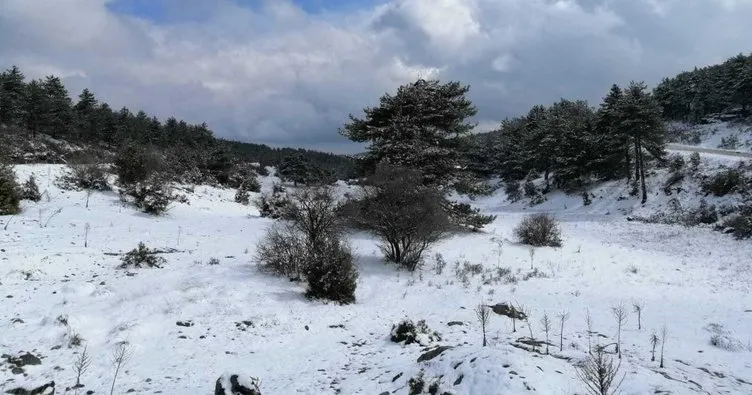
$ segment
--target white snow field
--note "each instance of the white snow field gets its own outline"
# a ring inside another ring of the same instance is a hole
[[[752,244],[708,229],[627,222],[622,211],[635,206],[635,199],[615,200],[627,188],[616,184],[605,184],[591,206],[582,207],[579,196],[554,198],[535,210],[550,210],[562,219],[563,248],[531,248],[513,243],[513,228],[530,209],[508,204],[498,194],[474,202],[499,216],[483,233],[456,235],[431,248],[422,271],[410,274],[383,263],[375,240],[364,234],[350,235],[360,273],[355,305],[343,306],[304,299],[304,285],[258,273],[253,257],[255,244],[271,221],[259,217],[256,208],[233,203],[234,192],[197,185],[187,204],[175,203],[164,217],[149,217],[121,204],[116,193],[95,193],[85,208],[86,193],[60,191],[52,181],[64,168],[53,165],[27,165],[15,169],[21,182],[33,173],[45,197],[40,203],[24,202],[22,215],[0,219],[0,353],[15,356],[30,352],[41,357],[42,364],[24,367],[26,375],[12,373],[8,363],[0,362],[0,392],[55,380],[58,394],[72,394],[76,378],[72,366],[84,346],[68,346],[74,334],[82,338],[94,361],[80,381],[86,386],[79,393],[109,394],[114,372],[112,354],[118,342],[127,341],[132,352],[116,380],[115,394],[213,394],[215,380],[225,371],[259,378],[262,394],[408,394],[407,381],[422,372],[427,384],[440,377],[440,393],[483,395],[534,394],[586,394],[584,385],[576,377],[574,364],[586,356],[588,348],[586,315],[589,310],[593,323],[592,343],[615,343],[617,327],[611,308],[622,304],[630,313],[622,332],[621,394],[752,394]],[[554,321],[549,355],[526,350],[517,340],[529,336],[528,322],[516,322],[516,333],[509,318],[491,314],[488,347],[482,347],[480,328],[473,310],[479,303],[494,304],[509,301],[526,309],[535,339],[546,340],[539,320],[547,313]],[[392,324],[406,318],[425,323],[442,335],[437,345],[453,346],[435,359],[418,363],[424,346],[394,344],[388,339]],[[141,240],[150,248],[179,250],[162,256],[168,260],[162,269],[118,269],[120,256],[106,254],[131,251]],[[665,344],[665,369],[651,359],[650,334],[665,327],[668,335]],[[465,264],[482,266],[483,274],[460,274]],[[560,352],[559,313],[568,313]],[[448,262],[440,275],[435,270],[437,252]],[[509,267],[512,274],[492,280],[497,268]],[[639,330],[633,302],[644,305]],[[542,275],[524,280],[532,265]],[[86,224],[90,225],[88,247],[83,247]],[[208,265],[209,258],[218,258],[219,265]],[[193,326],[178,326],[176,322],[191,322]]]

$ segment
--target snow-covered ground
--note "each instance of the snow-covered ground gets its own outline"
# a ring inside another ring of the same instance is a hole
[[[708,229],[626,222],[623,211],[633,212],[634,199],[616,200],[628,190],[617,183],[601,186],[591,206],[583,206],[579,197],[558,196],[535,208],[507,204],[499,194],[477,200],[474,204],[499,216],[483,233],[457,235],[433,247],[421,272],[410,275],[382,262],[375,240],[364,234],[350,235],[360,271],[356,305],[341,306],[305,300],[302,285],[257,272],[253,258],[255,244],[271,221],[259,217],[257,209],[233,203],[234,191],[197,186],[186,204],[176,203],[165,217],[149,217],[121,204],[114,193],[94,194],[87,209],[85,193],[60,191],[51,181],[62,167],[47,165],[18,166],[19,180],[35,174],[41,190],[50,196],[39,203],[24,202],[24,212],[14,219],[0,216],[0,354],[19,355],[28,351],[42,357],[42,364],[25,368],[27,376],[11,373],[8,363],[0,363],[0,391],[55,379],[59,394],[76,383],[72,365],[82,347],[69,347],[71,335],[79,334],[94,360],[80,381],[96,394],[108,393],[113,378],[112,353],[118,342],[127,341],[133,353],[118,377],[114,393],[213,394],[214,381],[226,370],[260,378],[263,394],[408,394],[407,381],[422,371],[427,383],[441,376],[441,390],[456,394],[585,394],[572,365],[587,354],[586,314],[593,316],[593,343],[614,343],[617,327],[611,308],[623,304],[630,313],[622,335],[622,394],[752,394],[752,245]],[[529,335],[528,323],[518,322],[514,333],[510,319],[492,314],[489,330],[489,347],[482,347],[480,329],[473,310],[479,303],[493,304],[510,301],[527,309],[535,338],[546,340],[539,321],[546,313],[554,319],[549,356],[525,350],[517,340]],[[531,249],[512,242],[514,226],[530,210],[549,210],[561,217],[564,247]],[[405,346],[389,342],[391,325],[406,317],[424,321],[443,336],[438,345],[454,346],[429,362],[416,362],[424,348],[414,344]],[[119,257],[107,254],[131,250],[141,241],[153,248],[175,248],[162,269],[118,270]],[[665,369],[651,360],[650,334],[666,326],[668,333],[665,345]],[[458,274],[466,263],[483,265],[484,275]],[[563,333],[563,351],[559,351],[558,314],[569,313]],[[485,282],[497,268],[510,268],[511,275]],[[449,263],[440,275],[435,268],[437,252]],[[640,331],[632,304],[643,304]],[[532,265],[545,275],[524,280]],[[90,224],[88,247],[84,247],[85,225]],[[209,258],[218,258],[219,265],[208,265]],[[710,344],[713,337],[725,349]],[[192,326],[176,325],[190,320]]]

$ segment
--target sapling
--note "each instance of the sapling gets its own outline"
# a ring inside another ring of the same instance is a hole
[[[523,311],[524,315],[528,318],[526,318],[527,326],[529,330],[529,338],[531,342],[533,349],[533,351],[537,351],[537,348],[534,336],[533,337],[533,332],[531,319],[531,315],[530,311]]]
[[[86,198],[85,207],[87,208],[89,207],[89,203],[91,195],[93,194],[93,190],[91,189],[87,189],[86,192]]]
[[[596,345],[595,349],[589,354],[587,359],[580,364],[576,366],[576,374],[578,378],[584,385],[588,394],[593,395],[611,395],[616,394],[624,379],[624,374],[618,382],[617,378],[621,362],[615,363],[613,359],[605,353],[602,347]]]
[[[6,222],[3,228],[5,230],[7,230],[10,223],[12,219],[16,217],[17,215],[18,214],[13,214],[15,215],[10,216]]]
[[[634,301],[633,306],[634,311],[637,315],[638,321],[637,319],[638,326],[638,330],[641,330],[641,315],[644,305],[642,302],[635,302]]]
[[[132,355],[130,346],[128,342],[124,341],[118,343],[113,353],[112,363],[115,370],[111,387],[110,395],[113,395],[116,382],[119,373],[121,369],[129,359]]]
[[[661,347],[660,364],[660,368],[664,368],[664,352],[665,344],[667,337],[667,327],[664,325],[662,329],[661,342]]]
[[[500,266],[501,264],[501,258],[503,250],[503,240],[500,238],[493,237],[492,240],[496,245],[495,252],[496,250],[497,256],[497,265]]]
[[[79,389],[83,386],[80,381],[81,377],[88,369],[91,363],[91,358],[87,352],[87,348],[85,345],[82,351],[75,360],[73,368],[76,375],[76,383],[74,386],[76,395],[79,393]]]
[[[592,318],[588,308],[586,315],[587,334],[588,340],[588,353],[592,352],[592,341],[593,327]]]
[[[475,310],[477,318],[481,326],[482,333],[483,339],[483,347],[487,346],[487,342],[486,331],[488,322],[490,318],[490,310],[487,306],[483,304],[479,304]]]
[[[87,222],[85,225],[85,245],[84,243],[85,248],[88,247],[88,236],[90,229],[90,223]]]
[[[550,336],[549,336],[551,328],[551,321],[548,315],[549,314],[544,314],[543,318],[541,320],[541,324],[546,337],[546,354],[549,354],[549,350]]]
[[[650,337],[651,351],[651,361],[655,362],[655,354],[657,345],[660,340],[655,331],[653,331]]]
[[[569,313],[567,312],[561,312],[557,317],[559,318],[560,322],[560,351],[563,351],[563,340],[564,326],[569,317]]]
[[[177,242],[177,246],[181,245],[180,244],[180,239],[182,231],[182,226],[179,226],[178,229]]]
[[[621,330],[627,319],[628,313],[624,305],[621,304],[615,307],[612,307],[612,313],[617,323],[618,330],[617,335],[617,343],[616,348],[619,359],[621,359],[622,354],[621,353]]]
[[[534,269],[534,262],[535,248],[531,246],[529,250],[529,254],[531,263],[531,270]]]

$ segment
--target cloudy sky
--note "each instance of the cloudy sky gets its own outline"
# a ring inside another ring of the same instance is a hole
[[[349,113],[359,113],[364,106],[376,104],[379,96],[421,76],[460,81],[471,85],[471,98],[479,108],[478,121],[482,128],[494,127],[502,118],[523,113],[533,104],[551,102],[561,97],[586,99],[596,106],[611,84],[643,79],[651,85],[680,71],[718,62],[741,52],[752,52],[752,0],[0,0],[0,68],[16,64],[31,78],[54,74],[64,77],[73,97],[85,86],[117,108],[143,109],[162,118],[173,115],[191,122],[206,121],[218,136],[267,144],[297,146],[340,152],[352,151],[354,147],[336,132]]]

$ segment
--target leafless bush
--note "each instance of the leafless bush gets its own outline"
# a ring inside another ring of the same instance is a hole
[[[563,342],[564,326],[569,317],[569,313],[567,312],[562,312],[556,317],[559,318],[560,324],[560,351],[563,351]]]
[[[113,395],[116,382],[119,373],[124,365],[128,362],[132,355],[132,348],[129,343],[125,341],[120,341],[113,352],[112,361],[113,368],[115,369],[111,387],[110,395]]]
[[[609,395],[616,394],[624,379],[624,375],[618,380],[620,365],[621,362],[616,363],[600,346],[596,346],[594,349],[582,363],[576,366],[576,374],[581,383],[585,386],[587,393],[591,395]]]
[[[423,252],[431,245],[447,235],[452,228],[450,220],[443,207],[443,196],[438,190],[423,186],[421,173],[408,169],[399,169],[379,166],[363,190],[361,198],[351,204],[350,216],[355,226],[369,231],[378,237],[382,243],[381,248],[388,260],[412,271],[416,269],[421,261]]]
[[[667,332],[667,327],[664,325],[661,332],[661,343],[660,364],[660,368],[664,368],[664,357],[665,343],[667,339],[667,335],[668,331]]]
[[[562,246],[561,233],[558,223],[551,215],[545,214],[536,214],[525,218],[514,231],[515,235],[519,238],[522,243],[537,247],[545,246],[558,247]]]
[[[552,324],[548,314],[544,314],[543,318],[541,320],[541,325],[546,337],[546,354],[549,354],[550,334]]]
[[[479,304],[475,310],[476,316],[481,326],[482,333],[483,339],[483,344],[482,342],[483,347],[487,346],[487,342],[486,331],[487,327],[490,317],[490,310],[487,306],[483,304]]]
[[[621,359],[621,332],[622,328],[626,321],[628,316],[628,313],[625,307],[621,304],[612,308],[612,314],[617,324],[618,329],[617,336],[617,343],[616,347],[619,359]]]
[[[655,331],[653,331],[650,337],[651,351],[651,361],[655,361],[655,357],[656,349],[657,346],[660,341],[660,339],[657,335]]]
[[[302,277],[302,268],[304,267],[307,256],[303,235],[298,232],[288,223],[275,223],[269,227],[263,239],[257,244],[256,251],[256,259],[259,263],[260,268],[269,273],[288,277],[299,281]]]
[[[83,374],[87,371],[90,366],[92,361],[90,356],[88,353],[86,345],[79,354],[74,362],[73,367],[74,372],[76,375],[76,383],[73,387],[76,395],[79,393],[79,389],[83,387],[80,380]]]

